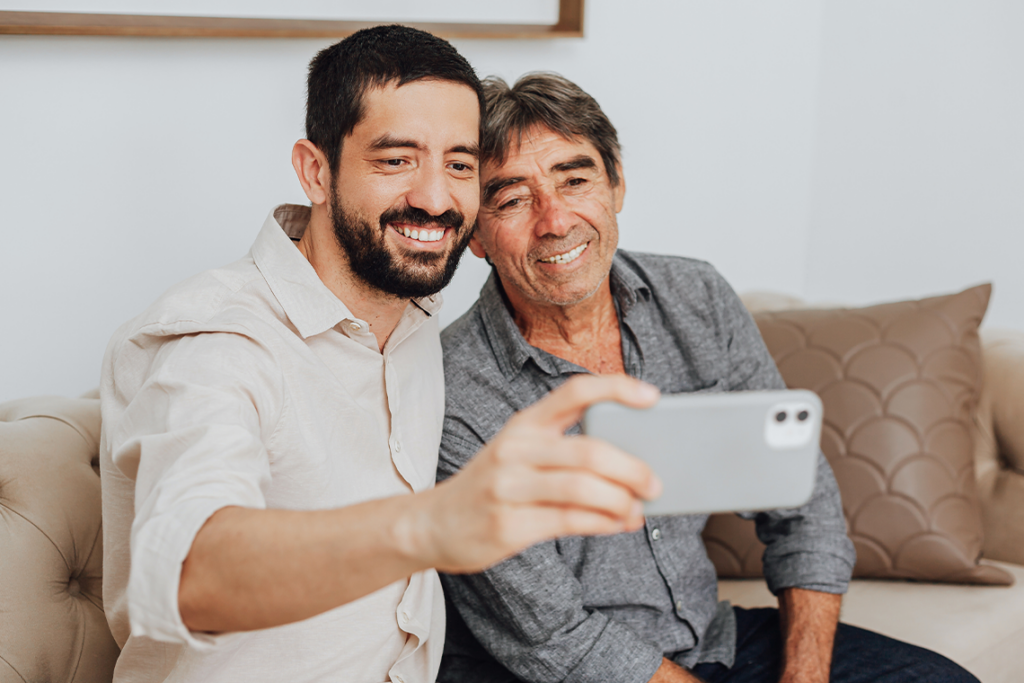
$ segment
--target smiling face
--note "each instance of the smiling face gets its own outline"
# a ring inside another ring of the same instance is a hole
[[[475,92],[467,86],[446,81],[422,80],[399,86],[392,84],[369,90],[364,97],[364,116],[343,141],[339,166],[329,197],[330,215],[339,244],[345,252],[354,275],[372,287],[393,296],[405,298],[425,296],[441,290],[449,281],[471,235],[479,206],[478,146],[479,106]]]
[[[511,148],[504,164],[485,164],[481,179],[483,198],[476,232],[470,245],[475,255],[491,257],[512,306],[520,312],[538,305],[570,306],[582,302],[596,292],[607,279],[618,238],[616,214],[621,210],[625,188],[621,175],[618,185],[612,186],[597,149],[585,139],[569,140],[547,129],[534,128],[524,133],[521,146]]]

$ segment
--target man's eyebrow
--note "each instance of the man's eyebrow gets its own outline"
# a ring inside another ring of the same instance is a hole
[[[507,187],[524,181],[525,177],[507,177],[503,178],[495,178],[485,183],[482,192],[483,203],[486,204],[490,203],[494,196],[503,189]]]
[[[446,153],[458,153],[470,155],[475,158],[479,158],[479,147],[476,145],[457,145],[448,149]]]
[[[373,151],[377,151],[398,148],[422,149],[422,147],[417,141],[409,139],[402,139],[389,134],[384,134],[375,139],[370,145],[369,149]]]
[[[551,167],[551,171],[561,172],[587,168],[597,168],[597,162],[590,156],[585,154],[581,154],[567,161],[556,164]]]

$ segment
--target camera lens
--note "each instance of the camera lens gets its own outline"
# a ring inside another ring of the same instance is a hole
[[[780,411],[775,414],[775,420],[780,423],[785,421],[787,418],[787,413],[784,411]]]
[[[809,416],[809,412],[806,410],[801,410],[797,415],[797,419],[802,422],[807,420]]]

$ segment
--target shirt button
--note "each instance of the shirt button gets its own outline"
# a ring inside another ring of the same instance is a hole
[[[677,612],[682,612],[683,610],[684,605],[682,600],[676,600],[675,603],[675,608]]]
[[[407,625],[409,622],[411,617],[408,611],[402,611],[400,615],[400,623],[403,625]]]
[[[393,674],[392,677],[395,682],[396,683],[404,683],[404,678],[399,674]]]
[[[400,453],[402,449],[402,446],[400,441],[396,440],[393,445],[393,449],[396,453]]]
[[[660,529],[656,528],[651,531],[651,538],[656,541],[660,539],[662,535]]]
[[[349,325],[350,330],[354,332],[359,332],[364,328],[361,324],[357,322],[350,322]]]

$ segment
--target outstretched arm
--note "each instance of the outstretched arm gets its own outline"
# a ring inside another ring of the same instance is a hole
[[[657,496],[661,487],[645,464],[599,440],[563,435],[590,404],[612,399],[638,408],[656,402],[657,390],[628,377],[577,377],[518,415],[457,475],[433,489],[418,494],[378,500],[335,510],[305,512],[227,507],[215,512],[197,534],[182,569],[178,600],[183,622],[193,631],[225,632],[265,628],[307,618],[354,600],[416,572],[432,567],[448,572],[477,572],[540,541],[568,535],[605,534],[637,529],[643,525],[641,499]]]
[[[798,588],[788,588],[780,592],[779,599],[780,627],[783,635],[782,672],[781,683],[827,683],[829,678],[834,638],[838,622],[842,596]]]

